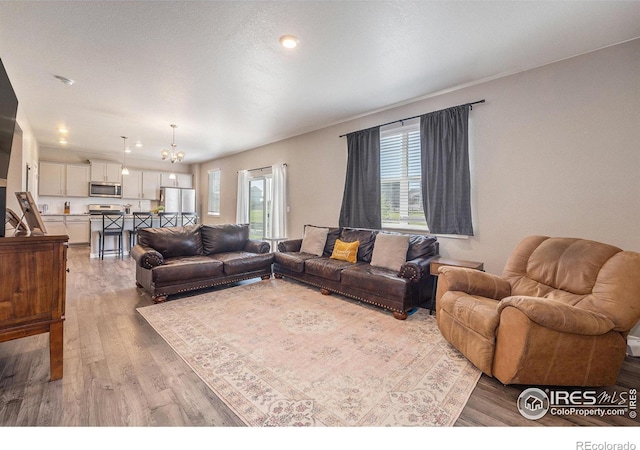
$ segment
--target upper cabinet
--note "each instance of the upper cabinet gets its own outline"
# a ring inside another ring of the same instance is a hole
[[[39,163],[38,176],[38,194],[41,196],[65,196],[66,169],[66,165],[62,163],[52,163],[40,161]]]
[[[142,174],[142,198],[147,199],[156,200],[160,199],[160,172],[150,172],[144,171]]]
[[[121,164],[117,163],[104,162],[100,161],[91,161],[91,181],[100,182],[111,182],[118,183],[122,182],[122,176],[121,174],[122,168]]]
[[[123,176],[122,186],[122,197],[126,199],[136,199],[159,200],[160,194],[160,173],[156,172],[150,172],[133,169],[129,169],[129,175]]]
[[[163,172],[161,175],[161,186],[173,187],[192,188],[193,186],[193,178],[191,174],[183,173],[175,173],[175,179],[170,178],[171,173],[167,173]]]
[[[89,194],[90,170],[90,166],[86,165],[82,165],[66,164],[66,196],[77,197],[87,197]]]
[[[39,163],[38,190],[39,195],[46,196],[88,197],[89,193],[90,169],[89,165],[83,164],[70,164],[40,161]]]

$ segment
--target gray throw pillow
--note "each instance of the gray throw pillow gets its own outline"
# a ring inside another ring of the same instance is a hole
[[[407,252],[409,245],[409,236],[405,235],[384,233],[378,233],[375,240],[371,262],[371,266],[389,269],[395,271],[399,271],[402,265],[406,262]]]
[[[300,251],[301,252],[313,254],[317,256],[322,256],[327,238],[329,230],[328,228],[323,228],[311,226],[306,226],[305,229]]]

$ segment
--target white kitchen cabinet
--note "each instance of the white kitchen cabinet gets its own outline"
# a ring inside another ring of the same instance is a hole
[[[69,164],[53,162],[39,161],[38,192],[40,196],[88,197],[89,175],[89,166],[80,164]]]
[[[142,176],[143,172],[139,170],[129,169],[129,175],[122,175],[122,199],[139,199],[143,198],[142,183]]]
[[[67,231],[69,238],[69,244],[90,244],[90,221],[88,216],[64,216]]]
[[[156,172],[151,172],[143,171],[142,176],[142,198],[149,200],[160,200],[160,173]]]
[[[66,196],[71,197],[89,197],[90,167],[91,166],[84,164],[85,165],[66,164],[66,181],[65,185],[66,191]]]
[[[157,172],[150,172],[134,169],[129,169],[129,175],[124,175],[122,183],[122,198],[129,199],[159,200],[160,194],[160,174]]]
[[[38,178],[38,194],[41,196],[64,196],[65,194],[66,165],[63,163],[58,163],[39,161]]]
[[[43,215],[42,219],[48,235],[67,235],[68,233],[65,224],[64,215]]]
[[[193,180],[191,174],[183,173],[175,173],[176,177],[174,180],[170,178],[171,173],[167,172],[163,172],[161,175],[161,186],[173,187],[192,188],[193,186]]]
[[[106,162],[98,161],[91,161],[91,181],[104,182],[111,182],[118,183],[122,181],[122,177],[121,172],[122,168],[121,164],[117,163]]]

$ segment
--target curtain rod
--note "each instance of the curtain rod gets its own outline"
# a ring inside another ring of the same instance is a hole
[[[252,169],[247,169],[248,172],[267,169],[270,168],[274,167],[272,166],[263,166],[265,167],[261,167]],[[284,166],[287,166],[287,163],[283,163]],[[239,170],[238,173],[240,172]]]
[[[421,116],[425,114],[420,114],[422,115],[418,115],[406,118],[393,121],[380,125],[376,126],[378,127],[382,127],[388,125],[413,119],[421,117]],[[482,100],[455,106],[454,107],[446,108],[439,110],[438,111],[442,111],[443,110],[461,106],[470,105],[472,110],[472,105],[486,102],[484,98]],[[352,133],[349,133],[338,136],[341,138],[346,136]],[[433,112],[437,112],[437,111],[433,111]],[[359,130],[357,131],[361,131],[363,130]],[[372,128],[374,127],[369,127]],[[369,128],[364,128],[367,129]]]

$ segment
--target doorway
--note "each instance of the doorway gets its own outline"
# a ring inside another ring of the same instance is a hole
[[[271,175],[262,175],[249,178],[249,235],[250,239],[261,239],[266,236],[270,236],[270,226],[271,222],[270,218],[272,191],[272,179]]]

